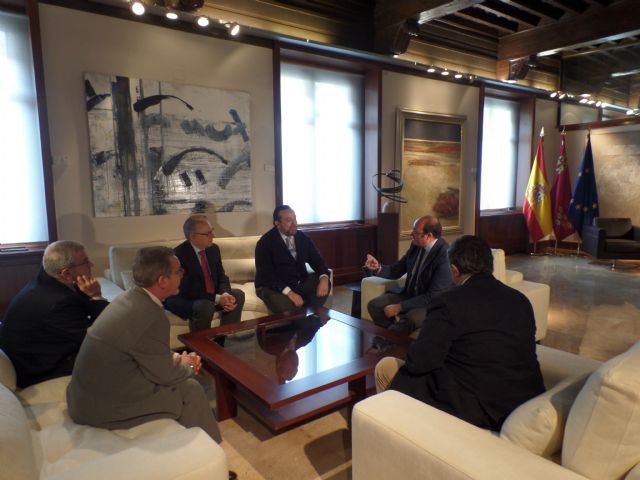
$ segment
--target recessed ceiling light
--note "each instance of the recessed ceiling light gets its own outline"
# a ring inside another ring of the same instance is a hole
[[[169,11],[169,12],[166,13],[166,18],[172,20],[177,20],[178,18],[178,17],[177,13]]]
[[[145,12],[145,7],[143,3],[139,1],[136,1],[132,3],[131,8],[132,12],[136,15],[143,15]]]
[[[442,76],[447,76],[451,73],[449,71],[445,69],[445,71],[444,69],[441,73]]]
[[[552,92],[550,95],[551,98],[555,98],[558,94],[557,92]]]
[[[428,68],[427,71],[429,73],[433,73],[437,70],[432,66]]]
[[[197,24],[202,27],[206,27],[208,26],[210,22],[208,18],[204,16],[200,16],[197,20]]]
[[[455,78],[458,79],[462,78],[463,75],[461,73],[457,73],[456,75],[455,73]]]

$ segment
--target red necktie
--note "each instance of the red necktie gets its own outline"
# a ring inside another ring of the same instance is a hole
[[[211,295],[215,294],[215,289],[214,285],[206,258],[206,254],[205,250],[200,250],[199,253],[201,266],[205,283],[206,292]]]

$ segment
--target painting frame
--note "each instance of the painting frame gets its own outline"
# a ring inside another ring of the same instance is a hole
[[[467,116],[426,112],[402,108],[397,109],[396,157],[396,166],[400,168],[404,184],[403,195],[409,202],[400,205],[400,240],[410,239],[413,221],[420,216],[429,215],[439,217],[444,235],[462,233],[463,177],[465,128]]]

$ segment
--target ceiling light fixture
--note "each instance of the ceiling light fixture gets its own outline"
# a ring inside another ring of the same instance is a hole
[[[464,76],[460,73],[456,73],[454,77],[457,79],[463,78],[461,77]]]
[[[601,101],[597,101],[595,105],[597,106],[595,107],[600,107],[602,106],[602,102]]]
[[[633,115],[634,111],[633,109],[630,109],[626,111],[626,114],[629,115]]]
[[[451,73],[446,69],[444,69],[441,73],[442,76],[447,76]]]
[[[584,104],[586,104],[589,100],[586,98],[582,98],[579,102],[579,103]]]
[[[201,27],[206,27],[208,26],[210,22],[208,18],[204,16],[200,16],[197,20],[197,24]]]
[[[568,95],[563,92],[562,92],[560,93],[558,98],[561,100],[565,98]]]
[[[176,20],[178,19],[178,15],[176,12],[170,11],[165,14],[165,15],[167,19],[172,20]]]
[[[430,66],[427,70],[428,73],[432,73],[436,72],[436,68],[432,66]]]
[[[146,9],[145,8],[144,4],[140,1],[136,1],[131,4],[131,10],[134,14],[139,16],[144,14]]]
[[[230,25],[230,33],[232,36],[236,36],[240,31],[240,26],[238,23],[234,22],[233,21]]]
[[[552,98],[556,98],[554,97],[558,96],[558,92],[551,92],[550,97]]]

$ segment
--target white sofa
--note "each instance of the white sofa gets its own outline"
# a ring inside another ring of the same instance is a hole
[[[550,293],[549,285],[523,280],[523,273],[506,269],[505,254],[502,249],[492,249],[494,260],[494,273],[495,278],[526,295],[533,307],[536,324],[536,340],[540,340],[546,336]],[[372,276],[363,278],[361,285],[361,315],[363,319],[371,320],[367,307],[370,300],[392,289],[403,285],[406,275],[396,280]]]
[[[640,480],[640,342],[628,351],[602,364],[594,360],[538,345],[538,357],[548,391],[518,407],[507,419],[500,434],[483,430],[398,392],[389,391],[371,397],[355,405],[352,421],[352,460],[354,480],[371,480],[395,478],[412,479],[544,480],[575,479],[610,480],[617,479]]]
[[[157,420],[130,429],[113,431],[74,424],[67,413],[65,391],[70,377],[63,377],[43,382],[21,390],[16,390],[16,374],[9,358],[0,349],[0,480],[35,480],[39,479],[108,480],[126,479],[147,480],[175,479],[186,480],[222,480],[228,478],[227,458],[221,447],[199,428],[185,428],[172,419]]]
[[[214,242],[220,247],[223,265],[232,287],[241,289],[245,295],[245,303],[241,317],[243,321],[262,317],[269,314],[267,307],[261,299],[257,297],[254,284],[255,272],[255,246],[260,236],[247,236],[245,237],[233,237],[215,238]],[[132,244],[112,245],[109,249],[109,269],[105,271],[105,277],[100,279],[103,295],[107,300],[111,300],[128,288],[132,285],[131,269],[136,252],[142,247],[162,245],[173,248],[185,240],[183,239]],[[181,347],[182,343],[177,339],[177,335],[189,332],[188,322],[170,312],[167,312],[171,326],[171,332],[170,345],[172,349]],[[219,315],[215,315],[213,326],[219,321]]]

